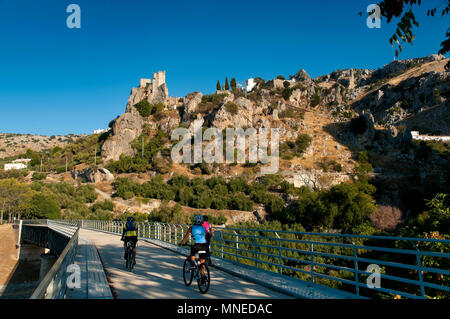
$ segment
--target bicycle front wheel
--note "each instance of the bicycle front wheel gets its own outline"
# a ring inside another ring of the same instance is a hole
[[[184,261],[183,270],[183,279],[186,286],[190,286],[192,282],[194,275],[194,270],[191,270],[190,267],[190,261],[191,260],[187,259]]]
[[[204,294],[209,290],[210,284],[210,274],[208,266],[204,263],[201,263],[199,267],[199,274],[198,283],[198,287],[201,293]]]

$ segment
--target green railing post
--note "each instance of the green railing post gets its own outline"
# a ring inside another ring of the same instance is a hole
[[[416,251],[416,259],[418,270],[418,276],[420,284],[421,296],[423,298],[425,298],[425,293],[423,277],[422,270],[421,256],[419,248],[418,248],[416,243],[413,243],[414,247]]]
[[[275,234],[277,236],[278,242],[278,248],[279,262],[279,266],[280,264],[279,271],[281,275],[283,273],[282,266],[282,257],[281,242],[281,238],[276,231]]]
[[[311,236],[308,236],[310,243],[310,249],[311,263],[310,267],[311,271],[312,283],[315,283],[314,266],[314,244],[312,243]]]
[[[357,251],[356,247],[353,248],[354,262],[354,277],[355,283],[356,295],[359,296],[359,277],[358,270]],[[354,241],[352,239],[352,245],[355,245]]]

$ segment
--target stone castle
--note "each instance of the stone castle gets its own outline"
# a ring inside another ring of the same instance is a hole
[[[140,79],[140,88],[147,90],[149,96],[156,92],[162,86],[164,86],[164,92],[166,97],[168,97],[168,91],[166,83],[166,71],[159,71],[153,74],[153,81],[150,79]]]

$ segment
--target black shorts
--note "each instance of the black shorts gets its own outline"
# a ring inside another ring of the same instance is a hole
[[[124,241],[126,245],[129,240],[132,244],[132,247],[135,248],[137,243],[137,236],[127,236],[129,237],[125,237],[124,240]]]
[[[202,251],[203,251],[207,252],[208,248],[208,244],[206,243],[198,243],[191,246],[191,256],[195,256],[197,252]],[[200,255],[199,253],[199,258],[202,259],[206,259],[207,256],[206,253],[201,253]]]

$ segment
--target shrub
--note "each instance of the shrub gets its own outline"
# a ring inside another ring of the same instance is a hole
[[[228,186],[229,190],[233,193],[238,192],[247,192],[249,188],[249,186],[246,180],[242,177],[236,177],[229,180]]]
[[[373,169],[372,164],[369,163],[369,154],[366,152],[359,152],[358,155],[358,166],[355,167],[354,170],[355,175],[357,176],[359,180],[366,181],[369,179],[371,173],[373,173]]]
[[[212,209],[223,210],[228,208],[230,204],[229,201],[228,197],[224,196],[217,195],[213,196],[211,206]]]
[[[117,178],[114,184],[117,196],[121,197],[125,199],[129,199],[133,197],[138,186],[139,185],[131,180],[132,179],[126,178]]]
[[[92,220],[113,220],[114,218],[114,214],[107,210],[98,209],[100,210],[96,210],[96,211],[89,215],[89,219]]]
[[[85,185],[83,185],[79,186],[76,190],[76,194],[75,196],[78,201],[85,203],[92,203],[97,199],[98,195],[93,185],[89,184]]]
[[[161,112],[164,108],[164,107],[163,103],[158,103],[150,105],[148,101],[145,99],[138,103],[134,105],[134,106],[142,117],[147,117],[154,114]]]
[[[147,117],[151,115],[151,107],[149,103],[146,99],[145,99],[134,105],[134,107],[138,110],[139,114],[143,117]]]
[[[207,215],[208,217],[208,222],[213,225],[221,225],[225,224],[227,220],[225,216],[222,213],[217,216],[218,215]]]
[[[299,135],[295,142],[296,146],[296,151],[302,153],[306,151],[311,144],[312,142],[312,137],[307,134],[302,134],[300,135]]]
[[[253,202],[249,199],[242,193],[236,193],[232,198],[230,203],[231,207],[230,208],[235,210],[246,211],[252,211],[253,209]]]
[[[315,92],[312,97],[311,100],[311,107],[314,107],[318,105],[321,101],[320,97],[318,93],[318,89],[316,88],[315,87]]]
[[[28,172],[27,170],[9,170],[7,171],[0,171],[0,179],[11,179],[9,178],[21,179],[27,176]]]
[[[267,212],[277,214],[282,213],[284,209],[284,206],[285,202],[279,197],[274,195],[270,195],[272,196],[267,197],[265,201],[265,207]]]
[[[112,201],[106,199],[106,200],[99,202],[95,203],[92,207],[92,210],[95,211],[100,210],[113,211],[114,207],[114,205]]]
[[[377,207],[379,208],[371,214],[370,217],[372,224],[376,229],[391,231],[394,230],[403,222],[402,217],[402,213],[400,209],[396,207],[388,206],[382,206]]]
[[[47,178],[47,175],[45,173],[35,172],[32,176],[32,180],[35,181],[43,180]]]
[[[152,211],[148,218],[149,221],[156,222],[168,223],[181,224],[186,224],[190,222],[189,216],[184,213],[180,205],[176,205],[172,207],[169,206],[167,202],[163,202],[160,209]]]
[[[290,96],[292,95],[293,89],[288,87],[283,89],[282,94],[283,97],[286,101],[289,100]]]
[[[225,107],[227,111],[228,112],[233,115],[236,115],[238,112],[238,107],[235,103],[231,102],[227,102],[225,106]]]

